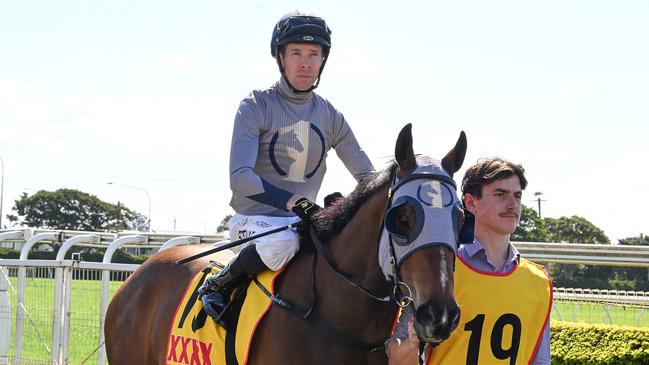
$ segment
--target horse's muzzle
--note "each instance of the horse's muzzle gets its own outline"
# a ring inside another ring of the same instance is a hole
[[[455,302],[447,306],[442,304],[429,302],[416,309],[414,327],[418,336],[421,341],[434,344],[446,340],[457,327],[460,319],[460,309]]]

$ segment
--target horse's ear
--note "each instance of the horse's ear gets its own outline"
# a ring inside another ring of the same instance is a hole
[[[412,145],[413,143],[411,131],[411,124],[409,123],[403,127],[398,136],[395,148],[395,159],[399,167],[399,176],[405,176],[415,168],[416,162]]]
[[[448,153],[442,160],[442,166],[450,175],[452,177],[454,173],[458,171],[462,165],[464,161],[465,156],[467,147],[467,140],[464,131],[461,131],[460,135],[456,144]]]

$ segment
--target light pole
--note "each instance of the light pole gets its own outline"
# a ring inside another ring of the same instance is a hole
[[[543,192],[535,192],[534,195],[535,196],[537,197],[538,206],[538,210],[539,218],[542,218],[541,213],[541,202],[545,200],[540,199],[543,194]]]
[[[122,184],[111,182],[107,182],[107,184],[112,185],[120,186],[124,187],[138,190],[142,191],[147,194],[148,202],[148,216],[147,225],[148,231],[151,231],[151,197],[149,193],[146,189],[139,187],[130,185]]]
[[[4,177],[4,163],[2,157],[0,157],[1,172],[0,177],[0,229],[2,229],[2,217],[3,197]]]

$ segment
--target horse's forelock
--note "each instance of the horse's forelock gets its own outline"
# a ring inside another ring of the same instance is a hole
[[[346,197],[338,199],[329,207],[318,213],[314,218],[313,228],[320,239],[326,242],[341,231],[351,219],[362,205],[377,191],[388,185],[391,181],[397,165],[393,163],[385,169],[374,173],[361,180],[354,190]]]

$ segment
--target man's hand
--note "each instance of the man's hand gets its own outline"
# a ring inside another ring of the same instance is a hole
[[[408,323],[408,337],[404,339],[399,339],[393,340],[388,343],[387,350],[390,365],[417,365],[418,363],[419,340],[414,329],[413,321],[412,317]],[[428,351],[428,345],[425,350]]]

